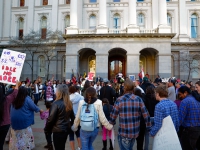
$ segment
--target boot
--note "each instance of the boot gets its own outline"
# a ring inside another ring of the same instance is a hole
[[[53,147],[53,145],[51,144],[48,145],[48,150],[54,150]]]
[[[103,140],[103,146],[102,150],[107,150],[107,140]]]
[[[109,142],[110,140],[110,146],[109,150],[113,150],[112,140],[110,138]]]

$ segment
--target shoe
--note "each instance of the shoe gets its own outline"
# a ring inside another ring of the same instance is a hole
[[[81,148],[79,147],[75,150],[81,150]]]
[[[48,144],[43,147],[47,149],[49,148],[49,145]]]

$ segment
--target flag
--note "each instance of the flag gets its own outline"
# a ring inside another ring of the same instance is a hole
[[[73,69],[72,68],[71,80],[73,79],[74,75]]]

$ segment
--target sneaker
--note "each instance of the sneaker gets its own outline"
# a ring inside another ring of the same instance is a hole
[[[82,149],[78,147],[76,150],[80,150]]]

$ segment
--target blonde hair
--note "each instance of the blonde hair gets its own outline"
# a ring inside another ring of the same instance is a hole
[[[70,111],[74,108],[72,108],[72,104],[70,100],[68,86],[64,84],[59,84],[58,86],[57,84],[56,95],[56,100],[58,100],[63,99],[65,107],[66,107],[66,111]]]

